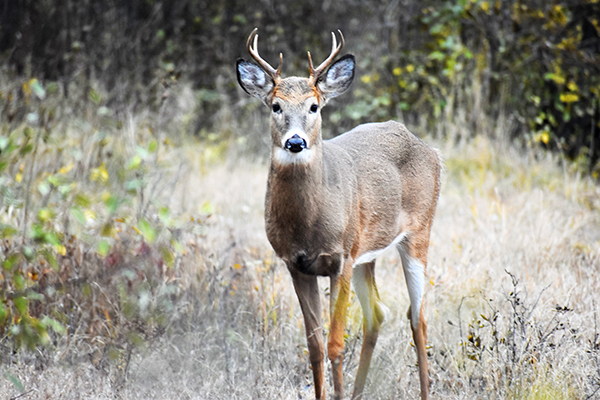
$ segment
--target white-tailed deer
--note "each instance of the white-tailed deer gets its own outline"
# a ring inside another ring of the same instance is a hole
[[[361,355],[352,399],[361,399],[374,347],[384,318],[374,278],[375,258],[385,249],[395,246],[400,254],[410,298],[409,317],[418,358],[421,398],[427,400],[429,390],[426,345],[426,324],[423,314],[424,277],[431,228],[440,188],[441,161],[437,152],[407,130],[403,124],[392,122],[364,124],[331,140],[323,141],[321,130],[321,110],[328,100],[346,92],[354,78],[355,58],[348,54],[331,64],[345,43],[341,33],[339,46],[334,33],[331,55],[315,69],[308,52],[310,78],[292,77],[281,79],[282,54],[277,70],[259,56],[257,45],[257,28],[248,37],[247,49],[260,66],[241,59],[237,61],[238,82],[246,92],[259,99],[271,109],[271,159],[265,205],[265,215],[267,236],[277,255],[283,259],[290,271],[303,314],[310,358],[313,371],[316,399],[325,399],[324,373],[324,337],[321,324],[321,304],[317,276],[330,277],[330,302],[331,321],[327,344],[327,355],[332,364],[334,399],[343,398],[342,366],[345,324],[351,281],[364,313],[364,335]]]

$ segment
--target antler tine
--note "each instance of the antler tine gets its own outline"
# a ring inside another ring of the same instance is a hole
[[[309,65],[310,71],[310,75],[314,83],[317,81],[320,75],[331,63],[334,59],[339,53],[343,47],[345,43],[343,35],[341,30],[337,30],[340,36],[340,43],[338,46],[337,43],[336,36],[334,32],[332,32],[332,48],[331,53],[327,59],[316,68],[313,68],[310,52],[308,52]]]
[[[251,33],[247,41],[247,48],[252,57],[257,61],[264,71],[268,73],[276,82],[280,80],[281,71],[282,63],[282,53],[280,53],[278,69],[276,70],[267,62],[259,55],[258,48],[258,33],[257,35],[258,28],[255,28]]]

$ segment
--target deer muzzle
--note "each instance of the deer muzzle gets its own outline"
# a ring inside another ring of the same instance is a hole
[[[300,152],[304,149],[306,149],[307,145],[306,140],[302,138],[297,134],[294,134],[293,136],[286,140],[285,144],[285,148],[291,152],[295,153],[299,153]]]

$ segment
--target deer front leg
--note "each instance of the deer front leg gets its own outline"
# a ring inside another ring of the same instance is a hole
[[[332,366],[334,389],[334,400],[341,400],[343,396],[343,379],[342,370],[344,343],[344,335],[348,305],[349,300],[350,284],[352,273],[352,264],[350,260],[345,260],[341,273],[330,277],[330,302],[330,330],[328,340],[328,356],[331,362]]]
[[[307,276],[292,269],[292,276],[295,289],[301,308],[304,319],[308,350],[314,378],[315,394],[317,400],[325,400],[324,375],[324,369],[323,365],[324,355],[324,345],[323,332],[321,324],[321,299],[316,276]]]

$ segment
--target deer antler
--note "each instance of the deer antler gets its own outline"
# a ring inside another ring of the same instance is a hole
[[[314,85],[321,74],[331,63],[334,59],[339,53],[344,45],[344,38],[341,30],[338,30],[341,40],[339,45],[337,45],[336,36],[334,32],[332,32],[332,48],[331,53],[327,59],[316,68],[313,68],[313,65],[310,52],[308,52],[308,57],[310,73],[311,79]]]
[[[251,56],[256,60],[263,70],[271,76],[276,83],[280,82],[281,77],[282,57],[282,53],[280,53],[278,69],[276,70],[267,62],[259,55],[257,44],[258,42],[258,33],[257,35],[258,28],[255,28],[251,33],[247,41],[247,48]]]

